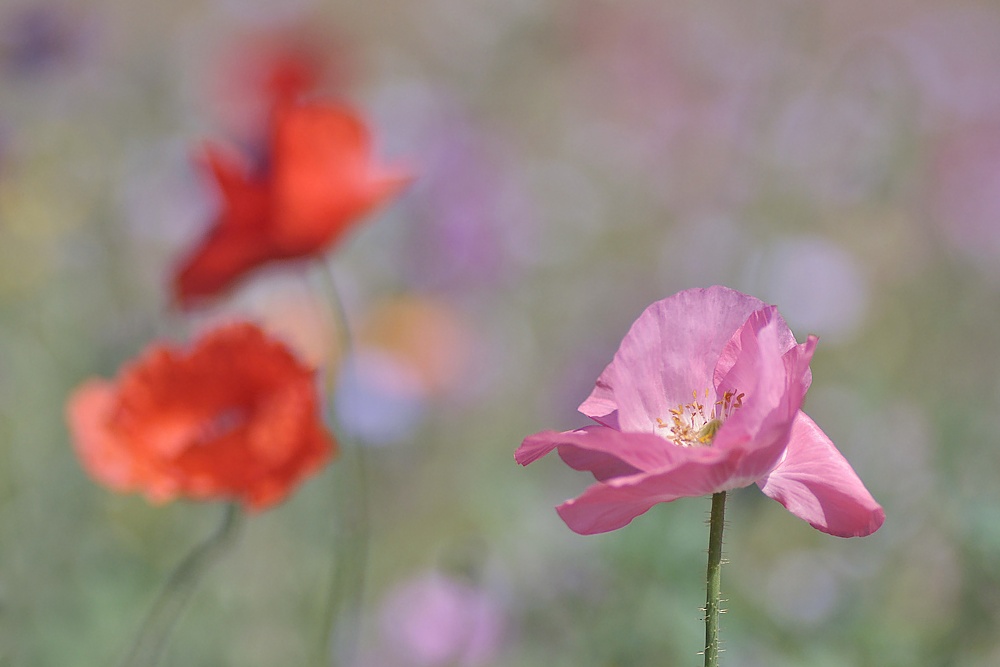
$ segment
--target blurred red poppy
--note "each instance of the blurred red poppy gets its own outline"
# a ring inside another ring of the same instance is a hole
[[[381,167],[373,163],[369,133],[363,121],[354,112],[338,105],[280,105],[274,111],[268,153],[269,167],[260,174],[250,174],[244,166],[213,147],[207,150],[208,164],[222,196],[222,207],[211,230],[178,267],[174,283],[175,297],[181,305],[188,306],[199,299],[216,295],[248,272],[269,261],[319,255],[339,240],[361,217],[399,191],[412,179],[404,170]]]
[[[164,344],[151,345],[139,359],[124,367],[114,381],[92,378],[79,387],[68,401],[67,416],[77,452],[85,469],[98,481],[118,492],[142,491],[152,502],[165,502],[176,498],[237,500],[250,509],[262,509],[282,501],[303,477],[319,469],[336,454],[336,444],[322,424],[313,370],[301,364],[282,343],[268,338],[255,324],[239,323],[209,331],[188,352]]]
[[[213,121],[230,135],[252,144],[261,140],[261,128],[265,127],[275,104],[285,104],[304,100],[309,97],[346,94],[356,77],[355,50],[348,35],[340,34],[334,26],[310,24],[289,24],[282,29],[269,25],[260,30],[238,32],[214,45],[202,71],[200,95],[207,105],[206,112],[213,117]]]

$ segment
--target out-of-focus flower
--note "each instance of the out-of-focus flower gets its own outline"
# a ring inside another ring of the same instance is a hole
[[[173,286],[178,303],[188,306],[197,299],[218,294],[251,270],[269,261],[319,255],[340,239],[365,214],[399,191],[411,178],[403,169],[385,168],[373,162],[369,133],[362,119],[346,107],[312,104],[280,106],[275,109],[269,148],[269,166],[261,173],[249,174],[243,166],[217,149],[208,149],[208,163],[222,196],[222,208],[211,230],[178,268]]]
[[[35,5],[28,5],[7,15],[0,29],[0,62],[16,77],[29,78],[72,63],[83,54],[86,41],[85,29],[88,22],[83,15],[52,3],[39,3]]]
[[[381,302],[365,315],[357,332],[355,351],[346,361],[341,371],[336,400],[338,418],[345,431],[371,445],[387,445],[405,441],[424,418],[426,404],[433,398],[463,390],[463,396],[470,392],[469,374],[475,341],[468,326],[447,303],[415,296],[403,296]]]
[[[933,163],[929,175],[928,191],[931,197],[931,208],[940,227],[953,246],[988,270],[995,270],[1000,252],[1000,123],[968,126],[945,136],[936,147]]]
[[[384,657],[390,664],[429,667],[452,665],[466,667],[487,664],[496,657],[502,643],[505,622],[501,606],[482,588],[436,572],[432,572],[405,583],[390,594],[381,611],[381,632],[385,649],[390,655]]]
[[[357,351],[345,360],[339,374],[335,403],[339,423],[345,433],[371,445],[390,445],[406,440],[423,419],[427,396],[416,370],[394,355],[374,349],[363,349]]]
[[[454,309],[444,302],[416,296],[405,296],[383,301],[366,314],[358,334],[358,347],[379,350],[396,358],[412,369],[423,393],[428,395],[446,392],[461,385],[472,357],[473,337],[468,326]]]
[[[336,444],[322,424],[313,370],[301,364],[283,344],[268,338],[254,324],[238,323],[212,330],[199,339],[189,352],[161,344],[152,345],[139,359],[124,367],[115,380],[91,379],[79,387],[69,399],[67,415],[76,450],[85,469],[99,482],[119,492],[141,491],[153,502],[165,502],[177,498],[238,500],[251,509],[260,510],[283,500],[303,477],[321,468],[336,452]]]
[[[749,38],[746,23],[738,29],[727,25],[716,12],[701,16],[668,3],[622,3],[574,2],[570,32],[584,68],[575,79],[586,98],[586,108],[596,112],[580,140],[594,163],[618,176],[627,171],[632,178],[649,183],[668,206],[689,209],[707,198],[703,191],[706,187],[716,189],[720,181],[741,178],[737,159],[754,130],[753,119],[757,116],[761,89],[766,89],[776,61],[789,58],[775,32]]]
[[[920,95],[920,107],[925,116],[925,122],[936,127],[951,128],[958,122],[980,122],[996,117],[1000,110],[1000,88],[998,84],[996,63],[1000,57],[1000,41],[996,37],[1000,28],[1000,11],[989,3],[949,3],[926,7],[889,34],[904,63],[908,66],[911,79]]]
[[[812,378],[809,365],[817,340],[813,335],[799,345],[775,307],[731,289],[718,287],[687,290],[651,305],[635,322],[589,396],[579,408],[598,424],[567,432],[545,431],[526,438],[514,456],[523,466],[556,449],[570,467],[591,472],[598,481],[577,498],[556,508],[569,527],[582,535],[619,529],[657,503],[744,487],[756,482],[764,493],[819,530],[837,536],[863,536],[876,531],[884,521],[884,512],[828,437],[799,409]]]
[[[304,96],[319,94],[341,95],[351,79],[350,50],[343,47],[342,41],[325,26],[320,33],[309,28],[293,27],[288,29],[267,31],[245,35],[222,47],[207,73],[204,95],[224,128],[233,135],[253,141],[258,137],[275,105],[301,101]]]
[[[804,191],[807,197],[833,206],[846,207],[874,198],[898,177],[898,161],[905,148],[906,117],[901,115],[910,100],[911,92],[902,82],[903,78],[894,60],[883,52],[858,50],[825,86],[808,88],[790,99],[774,112],[774,130],[770,139],[764,142],[760,152],[770,154],[769,160],[780,175],[776,186],[798,196]]]
[[[416,286],[437,289],[458,287],[465,290],[502,281],[515,271],[517,242],[525,236],[523,220],[532,218],[520,183],[502,157],[490,155],[489,139],[452,117],[436,138],[437,144],[430,147],[429,163],[424,195],[420,200],[420,207],[415,211],[419,228],[413,229],[403,261]]]
[[[299,281],[275,279],[259,283],[254,290],[246,290],[237,304],[238,309],[259,324],[264,331],[287,343],[297,356],[308,365],[315,367],[336,368],[339,363],[342,352],[338,347],[337,325],[322,295],[310,290]]]
[[[834,242],[822,237],[784,237],[767,246],[755,261],[759,293],[772,301],[780,303],[789,324],[797,329],[824,331],[825,342],[843,342],[851,339],[864,324],[868,311],[870,288],[860,262],[854,255]]]
[[[518,161],[511,142],[477,118],[452,92],[416,81],[384,86],[373,105],[385,126],[392,128],[394,141],[410,155],[419,155],[420,170],[419,195],[407,205],[408,224],[398,246],[398,265],[411,286],[417,289],[461,294],[509,282],[540,254],[551,259],[540,234],[539,213],[530,186],[538,184]],[[563,234],[560,241],[569,243]]]

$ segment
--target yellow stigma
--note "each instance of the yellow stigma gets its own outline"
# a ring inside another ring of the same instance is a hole
[[[721,428],[723,422],[717,418],[713,418],[703,426],[696,436],[698,441],[705,444],[711,444],[717,431]]]
[[[699,401],[698,393],[693,391],[693,401],[670,410],[670,422],[657,418],[658,428],[670,429],[668,440],[679,446],[692,447],[710,446],[725,421],[734,411],[742,406],[745,394],[727,390],[712,406],[710,411],[706,412],[706,406]],[[704,395],[706,402],[711,392],[706,388]]]

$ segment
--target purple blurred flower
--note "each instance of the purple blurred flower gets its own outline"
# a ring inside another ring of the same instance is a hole
[[[994,8],[965,6],[961,7],[945,6],[923,12],[893,34],[893,40],[908,65],[929,115],[927,119],[931,124],[945,125],[960,121],[979,121],[1000,114],[1000,77],[997,65],[1000,59],[1000,12]]]
[[[420,195],[411,199],[409,234],[400,247],[400,260],[410,284],[419,288],[438,290],[465,289],[495,285],[516,274],[524,259],[525,249],[535,247],[536,214],[524,178],[516,168],[515,159],[503,139],[474,121],[462,106],[448,95],[416,84],[385,90],[380,105],[390,117],[383,126],[396,128],[406,146],[398,147],[420,164],[420,178],[413,188]]]
[[[771,302],[780,303],[790,326],[799,330],[823,332],[824,341],[838,343],[848,341],[858,334],[868,315],[870,296],[870,287],[862,266],[856,256],[831,240],[818,236],[788,236],[776,240],[767,246],[757,258],[756,277],[757,291]]]
[[[415,282],[435,285],[496,284],[512,271],[510,247],[517,232],[515,226],[530,217],[526,195],[511,166],[494,140],[469,124],[459,121],[439,128],[428,171],[424,210],[418,212],[419,220],[419,252],[410,256]]]
[[[0,58],[8,70],[16,77],[31,78],[72,62],[82,54],[85,40],[83,30],[87,23],[74,13],[54,5],[37,4],[29,5],[11,13],[0,28]]]
[[[786,56],[780,40],[769,34],[748,37],[744,29],[719,17],[678,10],[667,3],[652,4],[580,2],[573,16],[572,37],[580,68],[572,82],[579,84],[585,107],[594,116],[585,138],[594,161],[620,178],[626,170],[629,177],[644,180],[670,205],[685,208],[719,188],[720,178],[739,183],[747,177],[736,168],[766,99],[761,93]]]
[[[452,666],[472,667],[489,663],[499,652],[505,632],[505,618],[500,604],[484,589],[438,572],[430,572],[408,581],[390,593],[381,611],[382,648],[389,654],[381,657],[387,664],[420,667]]]
[[[339,374],[338,389],[334,399],[338,419],[345,433],[374,446],[396,444],[406,441],[408,436],[421,424],[424,416],[426,396],[416,371],[392,355],[374,350],[360,350],[347,359]]]

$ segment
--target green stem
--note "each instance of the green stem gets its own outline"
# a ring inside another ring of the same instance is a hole
[[[336,502],[336,534],[329,578],[329,588],[321,619],[321,639],[315,661],[316,666],[327,667],[331,664],[352,664],[359,634],[360,617],[364,594],[369,540],[369,514],[367,484],[367,465],[365,448],[343,436],[344,430],[338,422],[335,409],[331,407],[330,414],[331,425],[339,442],[343,458],[335,484]],[[339,358],[341,363],[348,358],[352,347],[352,339],[345,307],[337,289],[329,266],[323,266],[320,274],[337,330]],[[329,401],[335,394],[335,375],[328,369],[326,382]],[[335,655],[331,650],[334,644],[338,648]]]
[[[704,660],[705,667],[718,667],[719,641],[719,620],[721,596],[721,578],[722,550],[726,491],[713,494],[710,522],[710,533],[707,572],[707,597],[705,611],[706,635],[705,639]]]
[[[367,490],[367,469],[363,447],[352,447],[347,454],[354,461],[344,463],[345,473],[349,464],[351,483],[341,484],[339,488],[338,519],[338,533],[330,580],[330,588],[323,618],[322,660],[317,665],[354,664],[365,586],[369,539]],[[334,655],[330,650],[334,645],[337,650]],[[342,475],[342,482],[349,475]],[[331,654],[334,660],[330,664]]]
[[[158,660],[167,639],[182,611],[207,570],[224,552],[236,534],[242,515],[236,504],[228,504],[218,527],[205,541],[198,545],[176,566],[147,615],[127,655],[121,663],[122,667],[152,667]]]

